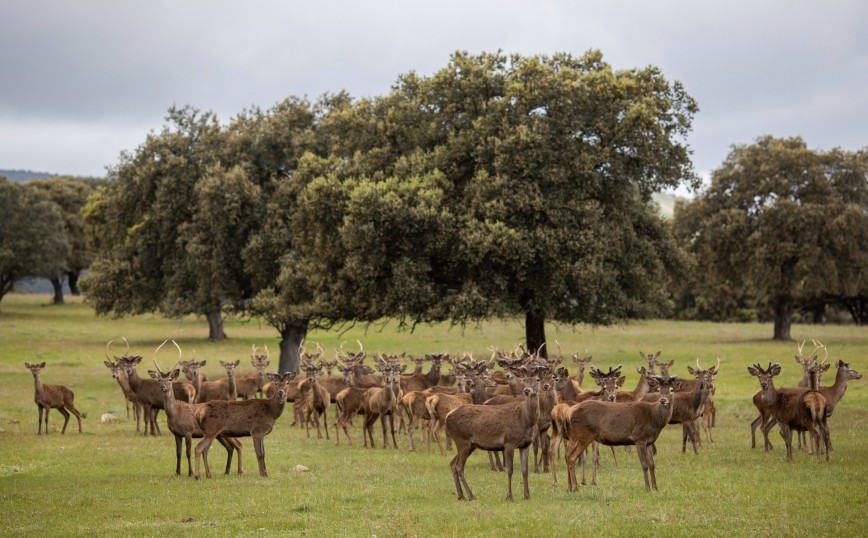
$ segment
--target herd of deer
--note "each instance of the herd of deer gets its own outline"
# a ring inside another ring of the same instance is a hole
[[[578,372],[571,378],[560,357],[551,360],[518,347],[510,353],[493,349],[490,360],[477,361],[468,353],[461,360],[440,354],[411,359],[416,369],[408,374],[406,356],[377,356],[374,370],[365,364],[366,351],[344,353],[342,346],[334,361],[327,361],[320,345],[315,354],[301,350],[303,376],[264,373],[269,364],[267,347],[261,356],[254,345],[250,360],[256,372],[236,379],[234,370],[241,362],[220,362],[227,376],[212,382],[199,370],[207,361],[182,361],[178,344],[178,361],[165,372],[157,365],[157,347],[148,379],[139,378],[136,368],[143,357],[127,352],[111,360],[107,343],[105,363],[125,394],[128,420],[132,403],[139,433],[161,435],[156,416],[162,408],[176,443],[176,475],[181,473],[182,444],[186,441],[187,475],[199,478],[200,459],[204,461],[206,477],[211,478],[207,455],[214,438],[227,450],[226,474],[237,450],[237,473],[243,473],[240,437],[252,437],[261,476],[267,476],[263,441],[281,415],[287,401],[294,401],[294,425],[317,428],[317,436],[329,438],[327,410],[335,402],[334,439],[339,446],[341,430],[351,445],[350,426],[354,417],[361,414],[364,445],[374,447],[373,424],[380,418],[384,448],[396,447],[396,418],[408,436],[410,450],[415,450],[414,430],[427,421],[427,446],[430,451],[432,437],[444,454],[441,438],[445,429],[446,451],[455,443],[456,453],[450,464],[458,499],[474,499],[463,470],[468,457],[477,448],[488,451],[490,469],[507,471],[507,500],[512,500],[513,452],[519,451],[525,499],[529,497],[529,453],[533,446],[534,472],[551,472],[553,484],[557,484],[555,464],[560,445],[564,442],[569,491],[577,491],[576,464],[582,458],[582,481],[585,485],[585,454],[590,445],[593,464],[592,484],[596,484],[599,444],[614,447],[635,445],[647,490],[657,489],[654,460],[656,438],[667,424],[682,424],[682,452],[689,440],[695,454],[701,444],[700,425],[710,443],[715,422],[714,379],[721,366],[686,368],[693,379],[680,379],[668,373],[674,361],[659,362],[659,354],[640,354],[649,366],[638,368],[638,382],[632,391],[621,390],[626,380],[620,365],[605,372],[592,366],[589,373],[600,390],[584,390],[581,386],[590,357],[572,356]],[[787,459],[792,459],[791,431],[810,432],[818,461],[821,449],[831,450],[827,420],[845,392],[848,380],[862,377],[846,363],[838,360],[836,382],[828,388],[820,384],[822,373],[829,369],[826,359],[818,360],[817,352],[825,347],[815,341],[816,349],[806,358],[800,345],[797,358],[805,374],[800,387],[776,389],[771,379],[782,371],[779,364],[755,365],[747,369],[760,380],[761,389],[752,399],[761,414],[752,424],[752,447],[757,427],[762,426],[766,450],[772,448],[767,434],[777,422],[787,444]],[[64,434],[71,411],[82,422],[67,386],[42,384],[39,372],[46,364],[26,364],[34,376],[41,434],[44,410],[47,434],[49,409],[56,408],[65,416]],[[195,474],[191,462],[193,438],[201,439],[195,447]],[[444,362],[453,365],[450,373],[440,373]],[[182,370],[188,381],[178,380]],[[341,375],[333,376],[335,366]]]

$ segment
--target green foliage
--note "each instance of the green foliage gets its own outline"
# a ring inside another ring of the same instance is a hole
[[[748,146],[735,146],[720,169],[714,171],[711,186],[691,203],[676,206],[674,228],[679,239],[703,265],[695,274],[695,286],[700,294],[712,297],[720,295],[714,289],[739,289],[754,296],[760,304],[774,309],[778,320],[786,325],[794,302],[821,298],[839,298],[865,296],[868,285],[868,218],[865,213],[868,206],[868,152],[851,153],[835,150],[825,152],[810,150],[801,138],[779,139],[767,136]],[[745,303],[737,297],[731,308]]]
[[[530,474],[531,499],[505,502],[506,475],[488,471],[486,455],[477,451],[468,461],[466,475],[479,501],[456,502],[448,455],[428,451],[408,452],[406,436],[398,437],[399,450],[370,449],[306,437],[303,430],[292,428],[290,406],[265,440],[269,478],[258,477],[251,441],[243,439],[245,474],[222,475],[225,453],[218,445],[210,454],[216,477],[201,481],[175,477],[175,447],[161,412],[162,438],[141,437],[126,418],[120,389],[102,363],[106,340],[124,335],[147,361],[165,337],[177,339],[186,355],[208,359],[207,376],[221,377],[217,360],[242,360],[239,375],[253,371],[248,362],[251,344],[275,346],[277,338],[268,325],[227,320],[233,339],[213,343],[203,340],[204,323],[191,317],[169,320],[147,315],[116,320],[94,316],[92,310],[74,298],[62,308],[42,308],[43,298],[12,294],[7,298],[0,328],[0,444],[0,506],[5,514],[4,535],[87,536],[221,535],[284,536],[289,533],[323,536],[480,536],[571,535],[632,536],[660,533],[677,536],[861,535],[864,531],[864,477],[868,469],[868,452],[863,433],[868,423],[866,380],[853,381],[829,422],[835,447],[830,462],[817,464],[811,455],[796,452],[792,464],[785,461],[782,440],[773,432],[773,452],[749,449],[749,423],[757,415],[750,401],[759,384],[744,368],[759,360],[777,360],[783,365],[782,384],[795,385],[801,372],[791,359],[796,346],[763,338],[771,328],[768,324],[719,325],[711,323],[658,321],[599,328],[549,326],[567,354],[587,351],[599,367],[622,363],[632,386],[642,352],[662,351],[661,359],[675,360],[674,372],[680,375],[700,356],[703,366],[721,357],[715,400],[718,410],[714,444],[704,443],[699,455],[681,453],[681,428],[669,426],[660,435],[655,463],[660,492],[645,493],[636,452],[617,451],[619,466],[614,467],[609,450],[602,451],[597,486],[582,486],[576,494],[566,492],[563,457],[558,460],[559,486],[552,486],[550,476]],[[310,337],[332,351],[343,341],[361,340],[367,349],[409,353],[473,351],[476,357],[487,356],[486,346],[510,347],[522,337],[522,325],[514,320],[496,320],[458,331],[446,324],[420,326],[412,337],[389,322],[382,330],[312,331]],[[88,416],[83,422],[84,434],[59,435],[60,415],[52,410],[49,437],[37,436],[32,378],[22,362],[46,361],[44,382],[67,384],[75,393],[76,407]],[[802,339],[818,338],[830,347],[830,360],[842,359],[856,366],[868,350],[868,334],[853,326],[796,326],[793,336]],[[98,419],[109,412],[119,421],[102,425]],[[359,442],[360,422],[357,418],[351,432]],[[306,474],[292,471],[298,463],[311,469]]]
[[[65,230],[63,217],[57,205],[42,191],[17,184],[0,177],[0,300],[10,291],[17,280],[27,276],[45,276],[56,275],[67,268],[66,262],[71,249]]]

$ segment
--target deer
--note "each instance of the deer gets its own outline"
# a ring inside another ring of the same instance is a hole
[[[821,411],[824,418],[826,411],[826,399],[817,391],[812,391],[811,397],[806,400],[804,391],[791,391],[777,390],[774,385],[773,378],[781,373],[781,366],[777,363],[770,363],[765,370],[757,363],[747,369],[752,376],[757,377],[760,383],[763,403],[781,427],[781,434],[785,442],[787,450],[786,461],[792,461],[792,430],[806,430],[818,438],[823,434],[823,426],[818,423],[817,416]]]
[[[175,438],[176,450],[176,476],[180,476],[182,443],[186,440],[186,453],[188,472],[188,476],[193,476],[191,461],[192,438],[203,438],[203,433],[195,419],[195,412],[203,404],[193,404],[176,400],[171,385],[179,378],[180,370],[176,368],[180,364],[181,350],[177,343],[173,340],[173,344],[178,348],[179,356],[179,361],[166,372],[161,369],[156,359],[157,353],[166,342],[165,340],[155,351],[153,360],[156,370],[149,370],[148,375],[157,382],[163,395],[168,428]],[[236,439],[219,435],[217,439],[227,451],[227,461],[225,473],[229,475],[234,451],[238,452],[237,464],[238,468],[238,474],[243,474],[242,457],[242,444]]]
[[[355,381],[354,367],[347,365],[339,365],[338,367],[344,374],[348,387],[339,392],[335,398],[336,407],[334,428],[336,433],[336,444],[340,445],[340,430],[343,429],[347,437],[349,444],[353,444],[348,428],[353,417],[364,410],[365,395],[368,389],[364,388],[354,387]]]
[[[275,395],[268,399],[228,400],[215,400],[204,403],[195,411],[195,419],[203,434],[203,438],[195,448],[196,460],[194,477],[198,480],[200,476],[199,469],[200,457],[204,455],[204,462],[206,477],[211,478],[207,455],[213,440],[219,435],[231,437],[252,437],[261,477],[268,477],[265,462],[264,437],[271,432],[276,421],[282,414],[285,406],[287,385],[296,377],[296,372],[287,372],[283,374],[273,373],[265,374],[275,388]]]
[[[849,363],[840,360],[835,363],[837,371],[834,383],[830,386],[818,386],[818,391],[826,398],[826,406],[825,411],[826,419],[831,417],[837,404],[843,397],[846,391],[849,380],[857,379],[861,379],[862,375],[854,369],[850,367]],[[763,430],[766,435],[777,422],[776,418],[773,416]],[[825,439],[831,449],[831,440],[827,424],[823,423]],[[797,388],[795,389],[780,389],[785,392],[788,391],[803,392],[808,389],[802,388]],[[819,383],[819,372],[818,375],[817,373]]]
[[[654,461],[650,446],[655,442],[659,434],[669,421],[672,413],[671,391],[679,384],[677,377],[652,376],[647,380],[651,388],[659,391],[656,402],[637,401],[631,402],[620,402],[589,400],[572,406],[568,411],[568,419],[564,422],[568,444],[565,456],[568,474],[568,491],[575,492],[578,488],[575,472],[575,462],[591,442],[595,441],[604,445],[617,446],[635,445],[638,456],[642,467],[646,491],[657,490]],[[595,463],[592,483],[595,483],[596,467]]]
[[[414,373],[407,375],[402,375],[400,381],[400,387],[405,392],[421,391],[438,384],[440,380],[442,363],[450,358],[447,354],[429,354],[424,358],[431,361],[431,366],[429,370],[426,374],[418,374]]]
[[[309,439],[309,425],[312,419],[317,428],[317,438],[322,439],[320,427],[320,415],[323,419],[325,428],[326,439],[329,440],[327,410],[331,403],[331,396],[328,390],[323,385],[318,382],[317,377],[323,369],[322,365],[315,365],[311,362],[307,362],[303,369],[307,377],[297,386],[302,396],[302,401],[301,410],[307,436]]]
[[[196,389],[195,403],[203,403],[214,400],[236,400],[238,395],[235,379],[234,370],[240,363],[240,359],[233,362],[229,362],[219,361],[221,366],[225,369],[227,376],[215,381],[198,381],[198,374],[201,367],[206,365],[207,361],[204,360],[200,361],[193,361],[189,364],[193,377],[193,383]]]
[[[589,355],[582,357],[580,357],[576,354],[572,356],[572,362],[577,365],[577,370],[574,378],[577,384],[577,388],[581,388],[586,368],[589,363],[593,357]]]
[[[465,500],[464,489],[468,500],[476,500],[466,480],[464,469],[467,458],[478,448],[488,451],[503,451],[508,480],[507,501],[513,501],[512,486],[513,462],[515,449],[519,450],[525,500],[530,498],[528,479],[528,464],[529,448],[538,432],[539,410],[539,394],[540,374],[546,367],[536,366],[531,370],[526,367],[521,376],[523,386],[524,400],[500,405],[466,405],[456,408],[447,415],[445,420],[447,432],[451,437],[456,447],[457,453],[450,463],[458,500]]]
[[[250,399],[263,397],[263,389],[265,376],[264,371],[270,365],[268,347],[264,347],[264,355],[257,354],[257,346],[252,344],[251,361],[251,365],[255,368],[255,372],[237,378],[235,381],[237,396],[242,399]]]
[[[383,434],[383,448],[388,448],[387,440],[386,419],[388,417],[394,448],[397,449],[395,434],[394,417],[397,403],[400,399],[396,393],[400,388],[396,390],[395,385],[400,385],[400,374],[402,370],[396,367],[377,367],[383,374],[385,386],[369,388],[366,393],[363,407],[365,416],[363,433],[366,447],[369,438],[371,443],[371,448],[374,448],[373,431],[373,423],[379,417],[381,422]]]
[[[650,375],[657,375],[656,367],[658,363],[657,363],[656,359],[660,356],[661,352],[659,351],[654,354],[646,354],[640,351],[639,350],[639,355],[646,361],[648,365],[647,369]]]
[[[713,379],[717,372],[716,368],[710,370],[694,369],[688,365],[688,372],[696,379],[691,392],[673,391],[672,398],[672,411],[668,424],[682,424],[682,452],[686,453],[686,443],[689,438],[695,454],[698,455],[697,440],[699,433],[695,421],[702,413],[708,398],[714,388]],[[644,402],[654,402],[659,397],[655,393],[645,397]],[[656,447],[652,445],[652,450],[656,451]]]
[[[130,386],[128,377],[123,367],[119,362],[115,362],[109,357],[108,352],[109,347],[113,341],[109,341],[106,347],[106,360],[104,364],[111,372],[112,376],[118,383],[123,393],[126,406],[127,419],[130,420],[130,403],[132,403],[136,420],[136,432],[141,432],[141,420],[142,406],[136,398],[134,392]]]
[[[768,433],[774,426],[776,422],[771,412],[763,402],[762,394],[762,390],[755,393],[752,399],[754,405],[760,414],[751,424],[751,447],[755,448],[756,444],[755,439],[756,428],[760,428],[764,439],[764,450],[767,451],[774,449],[768,437]],[[798,345],[798,352],[795,358],[800,365],[814,363],[817,359],[817,351],[826,347],[814,340],[815,348],[806,359],[803,354],[803,350],[804,342]],[[805,387],[793,387],[791,388],[783,388],[777,389],[784,392],[793,391],[803,391]],[[829,365],[825,364],[820,374],[828,370]],[[802,381],[806,380],[803,365],[803,376]],[[846,380],[844,384],[846,389]],[[827,400],[827,407],[829,403]]]
[[[473,404],[482,405],[488,397],[485,391],[486,384],[496,384],[493,380],[480,377],[466,380],[466,386],[471,391],[453,395],[437,393],[431,395],[426,398],[424,404],[430,418],[428,426],[428,448],[430,452],[430,440],[433,435],[442,456],[445,454],[440,438],[445,426],[445,417],[453,410],[461,405]],[[447,434],[446,439],[447,443],[446,450],[451,450],[451,437]]]
[[[123,365],[128,377],[130,386],[135,393],[137,398],[142,405],[145,419],[145,427],[142,435],[161,435],[157,421],[158,410],[163,409],[163,397],[158,385],[153,379],[143,379],[139,377],[136,368],[143,358],[139,355],[130,356],[124,355],[118,360]],[[182,401],[191,402],[195,399],[196,389],[191,383],[177,381],[172,384],[175,398]]]
[[[44,413],[45,434],[48,435],[48,417],[50,409],[56,409],[64,416],[64,423],[61,434],[65,433],[71,413],[76,416],[78,423],[78,431],[82,434],[81,416],[74,404],[74,392],[67,387],[62,385],[43,384],[40,377],[40,371],[45,367],[46,363],[32,364],[25,362],[25,367],[29,369],[34,378],[35,388],[34,400],[38,408],[39,415],[38,422],[38,435],[41,435]]]

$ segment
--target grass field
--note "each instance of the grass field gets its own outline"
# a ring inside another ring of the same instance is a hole
[[[853,382],[829,422],[835,449],[829,462],[816,463],[812,455],[797,452],[792,463],[786,462],[783,440],[773,432],[774,451],[751,450],[749,424],[756,415],[750,400],[759,383],[745,371],[749,363],[779,361],[784,369],[778,386],[796,384],[801,372],[794,360],[796,343],[771,342],[771,325],[755,324],[733,325],[655,321],[605,328],[547,326],[547,335],[569,353],[590,353],[599,367],[624,363],[628,389],[635,385],[641,352],[662,351],[661,359],[676,360],[672,372],[685,377],[687,364],[720,362],[716,399],[718,418],[714,444],[704,443],[699,455],[681,454],[681,427],[666,427],[659,438],[656,462],[659,492],[645,493],[637,454],[618,452],[620,467],[614,467],[608,449],[603,454],[598,486],[583,486],[577,494],[567,493],[563,460],[559,461],[559,487],[546,475],[530,475],[531,500],[521,500],[521,474],[515,473],[516,503],[505,502],[506,475],[488,471],[486,454],[477,451],[468,462],[466,476],[479,501],[457,502],[447,457],[425,451],[408,452],[406,436],[399,439],[400,450],[369,449],[305,437],[304,430],[290,430],[291,412],[289,406],[265,442],[269,478],[259,478],[252,443],[244,438],[244,475],[221,475],[202,481],[175,477],[174,441],[163,421],[161,438],[137,436],[134,422],[127,421],[120,389],[103,364],[105,342],[125,336],[148,364],[157,345],[168,337],[177,340],[187,355],[209,360],[204,372],[215,379],[222,374],[217,360],[240,359],[239,376],[249,372],[250,344],[265,345],[277,353],[277,333],[266,324],[228,320],[228,341],[209,344],[204,319],[167,320],[152,316],[115,320],[94,316],[90,308],[73,299],[61,307],[47,306],[47,296],[9,295],[0,306],[0,534],[7,536],[460,536],[596,535],[601,536],[849,536],[868,535],[866,491],[868,404],[867,377]],[[488,356],[488,346],[511,347],[521,340],[524,330],[517,322],[493,322],[461,331],[447,326],[421,327],[414,333],[396,332],[393,325],[308,336],[332,350],[344,340],[352,351],[358,338],[369,352],[473,352],[476,358]],[[75,391],[77,408],[85,414],[83,435],[77,433],[73,416],[65,436],[59,435],[63,417],[51,411],[51,435],[37,436],[37,410],[33,400],[33,380],[23,362],[48,362],[41,376],[46,383],[63,383]],[[868,367],[868,330],[856,326],[793,326],[794,339],[817,339],[828,345],[831,361],[842,359],[864,374]],[[215,442],[211,466],[222,470],[226,454]],[[121,420],[111,424],[98,423],[102,413],[113,413]],[[310,473],[292,471],[298,463],[310,468]],[[164,363],[175,361],[167,350]]]

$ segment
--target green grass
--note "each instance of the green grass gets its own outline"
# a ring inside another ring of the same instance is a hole
[[[0,534],[14,536],[237,536],[460,536],[595,535],[848,536],[868,534],[864,513],[868,498],[862,483],[868,467],[865,428],[868,424],[868,393],[865,379],[852,382],[830,423],[835,450],[829,463],[816,463],[812,456],[797,452],[794,463],[785,462],[783,441],[773,433],[774,452],[749,449],[749,423],[756,416],[750,398],[759,385],[745,370],[750,363],[775,361],[783,364],[782,384],[795,384],[800,375],[794,343],[772,342],[769,324],[728,325],[658,321],[595,329],[548,326],[548,336],[570,354],[589,352],[599,367],[624,363],[628,389],[634,385],[641,352],[663,351],[661,359],[675,360],[674,373],[686,375],[686,364],[721,362],[716,399],[719,412],[714,444],[705,444],[699,455],[680,453],[681,428],[669,427],[662,431],[655,460],[660,491],[646,494],[636,453],[618,452],[620,467],[614,467],[608,450],[603,453],[598,486],[584,486],[577,494],[566,493],[562,459],[558,468],[561,485],[553,488],[547,475],[530,475],[531,500],[505,501],[506,476],[488,471],[484,452],[471,455],[465,474],[479,501],[457,503],[447,457],[425,451],[408,452],[406,437],[399,438],[400,450],[367,449],[306,437],[303,430],[290,430],[289,408],[265,441],[269,478],[259,478],[251,442],[243,439],[245,472],[201,481],[174,477],[174,442],[163,423],[163,438],[136,436],[134,423],[127,421],[120,390],[103,365],[105,342],[125,336],[148,363],[155,347],[166,338],[175,338],[189,356],[209,359],[206,374],[215,378],[221,374],[217,359],[243,359],[239,374],[248,373],[250,344],[267,344],[276,355],[277,335],[267,324],[230,320],[225,328],[231,339],[218,343],[206,342],[207,324],[200,319],[165,320],[151,315],[118,320],[95,317],[88,307],[73,299],[61,307],[46,306],[47,296],[10,295],[0,305],[0,495]],[[386,327],[309,335],[331,350],[345,340],[352,351],[358,338],[369,352],[473,352],[476,358],[488,356],[487,346],[511,347],[522,339],[523,329],[517,322],[493,322],[461,331],[444,326],[422,327],[412,334]],[[23,363],[45,360],[44,382],[65,384],[75,391],[77,408],[85,414],[84,434],[76,433],[74,417],[65,436],[58,435],[63,418],[52,410],[49,436],[38,436],[32,378]],[[795,339],[817,338],[829,346],[831,360],[843,359],[865,374],[868,331],[853,326],[797,326],[792,329]],[[215,442],[211,467],[222,470],[226,453]],[[112,424],[99,424],[102,413],[113,413],[121,420]],[[517,471],[512,484],[520,500],[521,478]],[[311,468],[307,474],[292,471],[298,463]],[[166,350],[164,363],[174,362],[174,355]],[[361,440],[357,419],[354,439]]]

